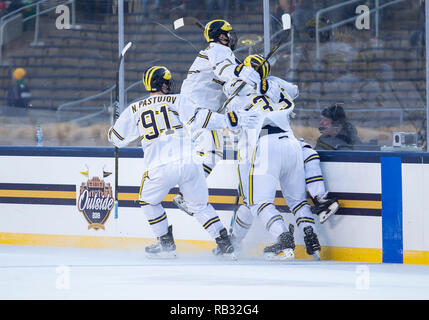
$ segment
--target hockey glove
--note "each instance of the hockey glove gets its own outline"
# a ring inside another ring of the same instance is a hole
[[[240,64],[235,68],[234,72],[235,76],[239,78],[247,83],[252,85],[254,86],[259,84],[261,80],[260,77],[259,73],[252,68],[244,65],[245,64]]]
[[[256,127],[259,121],[259,116],[257,113],[249,112],[242,110],[237,110],[239,111],[234,111],[230,112],[225,115],[228,128],[234,131],[238,130],[242,128],[248,129]]]

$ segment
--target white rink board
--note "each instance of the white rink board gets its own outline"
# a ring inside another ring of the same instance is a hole
[[[152,238],[152,233],[140,208],[119,208],[118,230],[115,226],[116,222],[112,213],[105,225],[105,230],[88,230],[86,222],[75,206],[0,204],[4,221],[1,226],[1,232],[13,232],[94,236],[122,236]],[[24,163],[24,157],[12,157],[8,159],[3,157],[0,164],[4,167],[11,167],[17,162],[23,170],[8,170],[4,178],[2,173],[2,182],[37,183],[73,184],[79,186],[81,182],[85,180],[80,173],[88,167],[91,174],[98,175],[103,169],[112,171],[113,159],[107,158],[28,157],[28,161]],[[380,217],[361,217],[339,216],[319,227],[321,235],[321,241],[328,245],[358,247],[381,248],[379,233]],[[209,236],[193,218],[175,209],[166,209],[170,221],[174,226],[176,239],[199,240],[210,240]],[[229,160],[224,160],[219,163],[207,180],[209,188],[223,188],[234,189],[238,186],[236,164]],[[138,170],[140,159],[125,158],[120,160],[120,174],[119,184],[139,186],[144,169]],[[354,181],[359,178],[359,171],[355,170],[357,164],[350,164],[354,168],[348,176],[349,191],[365,191],[365,185],[361,184],[352,188]],[[229,225],[232,211],[219,211],[220,216],[225,225]],[[334,180],[335,176],[330,170],[330,162],[325,168],[329,181]],[[284,214],[287,221],[294,223],[293,214]],[[373,185],[365,184],[372,190],[377,189],[377,182],[374,178]],[[340,164],[341,170],[340,174],[346,171],[349,164]],[[113,174],[104,180],[114,183]],[[332,191],[339,190],[334,188],[336,184],[332,183]],[[357,231],[362,229],[366,230],[365,234]],[[302,239],[298,238],[296,243],[302,243]],[[264,235],[262,238],[271,239]]]
[[[8,149],[0,154],[0,166],[5,169],[0,172],[0,204],[1,216],[0,233],[17,234],[28,234],[136,238],[152,239],[153,235],[145,217],[138,206],[129,204],[137,199],[143,171],[142,162],[136,150],[130,149],[120,158],[119,171],[120,200],[128,201],[126,205],[121,204],[119,211],[119,220],[114,220],[113,210],[103,225],[104,229],[88,228],[89,223],[78,209],[77,204],[80,193],[80,185],[95,177],[114,186],[114,162],[113,153],[107,154],[107,148],[80,148],[72,153],[66,148],[45,148],[37,155],[32,155],[33,147],[28,147],[29,151],[21,151],[16,154]],[[379,250],[383,249],[382,187],[381,164],[379,160],[369,160],[359,155],[351,160],[353,153],[333,155],[326,162],[321,152],[322,168],[328,190],[339,195],[340,203],[344,204],[343,211],[330,219],[323,225],[316,223],[322,246],[338,248],[365,248]],[[429,227],[429,220],[425,213],[429,207],[427,195],[429,176],[429,164],[403,161],[402,166],[402,188],[403,250],[420,251],[426,256],[429,249],[429,238],[426,231]],[[217,199],[213,205],[224,205],[217,210],[224,225],[229,226],[233,209],[225,209],[225,205],[232,204],[238,184],[236,165],[233,160],[222,160],[215,168],[207,180],[211,194]],[[174,225],[175,238],[183,240],[197,240],[212,241],[207,232],[191,217],[174,208],[171,202],[173,191],[166,209],[170,223]],[[273,240],[256,221],[249,234],[249,241],[265,243]],[[285,213],[284,217],[287,223],[295,223],[292,213]],[[303,244],[302,236],[296,235],[297,245]],[[370,159],[377,159],[372,154]]]

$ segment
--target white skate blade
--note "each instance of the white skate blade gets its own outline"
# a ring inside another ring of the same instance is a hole
[[[176,259],[177,257],[176,251],[162,251],[164,252],[156,253],[146,253],[146,257],[150,259]]]
[[[183,198],[179,195],[174,198],[173,199],[174,204],[181,210],[187,213],[188,214],[190,214],[185,203],[184,204]]]
[[[265,253],[264,254],[264,258],[267,260],[273,261],[273,260],[277,261],[292,260],[294,259],[294,251],[291,249],[286,249],[284,250],[278,254],[272,253],[273,252]]]
[[[220,257],[227,260],[233,260],[233,261],[237,260],[237,256],[236,256],[235,252],[231,253],[226,253],[218,256]]]
[[[214,253],[216,258],[222,260],[233,260],[233,261],[237,260],[237,256],[235,252],[231,253],[218,254]]]
[[[329,206],[327,210],[323,211],[319,214],[319,219],[321,224],[323,224],[329,217],[333,215],[338,211],[339,207],[339,206],[338,202],[334,202]]]

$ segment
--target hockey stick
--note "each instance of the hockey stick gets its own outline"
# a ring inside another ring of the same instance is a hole
[[[291,26],[291,18],[289,14],[286,13],[282,15],[282,22],[283,32],[280,33],[279,38],[276,42],[271,50],[264,59],[255,69],[258,69],[265,61],[270,59],[273,54],[277,51],[287,38],[285,35],[286,31],[290,30]],[[235,92],[227,99],[219,110],[218,112],[221,113],[225,110],[226,107],[230,102],[244,87],[247,83],[243,80],[242,82]]]
[[[234,226],[236,219],[237,213],[239,206],[240,195],[238,193],[235,198],[234,208],[233,210],[233,214],[231,218],[230,225],[230,234],[231,234],[234,227]]]
[[[118,61],[116,76],[115,97],[113,117],[114,124],[118,118],[120,113],[119,90],[119,77],[121,65],[124,58],[125,54],[132,46],[132,42],[128,42],[126,46],[122,50],[119,56]],[[114,200],[115,198],[114,207],[114,216],[116,222],[118,218],[118,186],[119,152],[119,148],[115,146],[115,191]]]
[[[163,28],[168,31],[171,35],[178,39],[186,42],[191,46],[198,52],[199,51],[190,41],[186,39],[181,37],[175,33],[166,26],[158,22],[153,20],[149,20],[150,22],[159,26]],[[174,22],[175,24],[177,20],[175,20]],[[174,28],[175,30],[177,29],[175,28]],[[181,19],[183,19],[182,17]],[[178,20],[180,20],[179,18]]]

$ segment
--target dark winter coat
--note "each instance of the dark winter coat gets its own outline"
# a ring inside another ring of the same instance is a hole
[[[30,89],[27,84],[23,81],[16,81],[16,82],[10,89],[8,93],[7,102],[8,102],[8,106],[12,106],[22,108],[28,108],[30,104],[31,98],[31,93]]]
[[[356,128],[352,124],[348,122],[343,122],[341,131],[335,136],[326,135],[324,134],[319,137],[316,143],[315,150],[333,150],[350,149],[354,149],[355,145],[362,144],[358,136]]]

